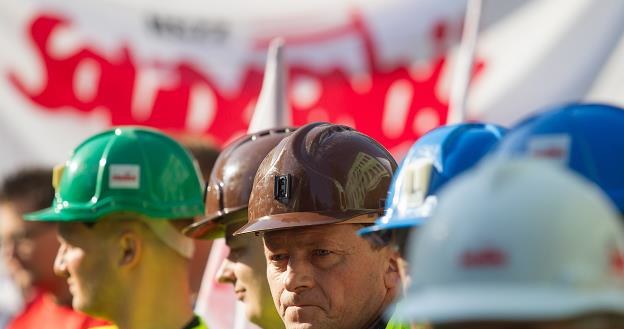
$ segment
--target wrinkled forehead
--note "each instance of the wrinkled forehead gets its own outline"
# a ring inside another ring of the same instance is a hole
[[[263,234],[263,239],[267,248],[303,247],[311,245],[328,244],[343,247],[353,247],[365,241],[356,234],[361,225],[356,224],[330,224],[326,225],[321,225],[283,230],[270,231]]]

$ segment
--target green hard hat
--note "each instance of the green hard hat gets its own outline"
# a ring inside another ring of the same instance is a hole
[[[26,215],[27,220],[44,221],[75,221],[92,222],[103,216],[117,212],[134,212],[151,218],[174,219],[192,218],[204,214],[204,203],[203,198],[204,184],[195,161],[186,149],[169,137],[155,130],[141,127],[120,127],[91,136],[76,148],[68,161],[62,166],[56,168],[53,182],[56,192],[52,207]]]

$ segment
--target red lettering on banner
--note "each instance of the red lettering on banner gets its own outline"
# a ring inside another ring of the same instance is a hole
[[[176,131],[186,130],[194,90],[199,87],[214,93],[214,113],[204,131],[223,144],[235,133],[246,130],[249,121],[243,111],[258,97],[264,69],[251,64],[246,68],[237,90],[232,93],[222,92],[210,76],[201,72],[190,62],[160,63],[179,79],[172,85],[157,87],[145,117],[133,116],[133,101],[138,75],[144,67],[136,63],[129,46],[122,45],[116,55],[106,57],[86,45],[68,56],[59,59],[49,52],[47,45],[54,31],[63,27],[72,27],[68,20],[50,15],[41,15],[34,18],[29,27],[29,35],[42,62],[44,70],[44,84],[42,90],[30,90],[12,71],[8,78],[20,93],[45,110],[54,111],[69,107],[85,113],[98,109],[106,109],[110,114],[110,125],[140,124]],[[436,88],[447,60],[444,47],[445,25],[437,25],[432,32],[432,38],[438,49],[428,65],[432,68],[424,74],[415,74],[408,61],[388,67],[380,66],[375,46],[363,19],[355,13],[351,22],[338,32],[354,34],[362,41],[368,72],[360,85],[341,67],[318,70],[299,64],[289,67],[293,122],[298,125],[317,120],[349,124],[373,137],[390,149],[405,141],[414,140],[428,129],[446,121],[448,102],[436,95]],[[80,65],[87,62],[94,63],[99,71],[98,83],[80,88],[93,88],[86,99],[77,95],[74,76]],[[292,88],[295,81],[309,81],[313,91],[312,96],[299,101],[293,100]],[[286,44],[327,42],[326,38],[334,38],[336,33],[321,34],[287,40]],[[481,70],[483,63],[479,62],[476,72]]]

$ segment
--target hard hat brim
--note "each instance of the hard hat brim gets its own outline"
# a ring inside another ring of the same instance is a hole
[[[418,217],[414,218],[397,220],[389,221],[391,222],[377,224],[363,228],[357,231],[358,236],[362,236],[381,231],[397,229],[411,229],[409,228],[420,226],[426,222],[429,217]]]
[[[624,314],[624,294],[618,291],[604,289],[598,292],[588,292],[584,293],[572,292],[565,286],[559,288],[535,285],[529,286],[520,284],[516,286],[489,284],[482,284],[469,287],[454,286],[443,288],[424,289],[412,296],[408,295],[404,300],[398,303],[395,314],[400,321],[418,323],[449,323],[466,321],[511,320],[542,320],[566,318],[594,312],[613,312],[619,314]]]
[[[372,224],[379,215],[379,210],[374,210],[367,209],[363,210],[353,210],[341,212],[296,212],[277,214],[261,217],[256,221],[245,225],[232,234],[237,235],[251,233],[257,233],[271,231],[288,229],[311,226],[330,224]]]
[[[186,236],[194,239],[211,240],[225,237],[225,226],[213,220],[203,220],[192,224],[183,229],[182,233]]]
[[[29,213],[24,215],[24,219],[30,221],[53,222],[58,222],[73,221],[73,219],[65,218],[60,211],[55,210],[52,206],[41,210]],[[87,217],[84,221],[90,221]]]
[[[190,225],[183,229],[183,234],[187,236],[195,239],[212,240],[224,237],[225,235],[225,229],[227,225],[242,221],[247,221],[247,206],[241,206],[241,207],[225,209],[223,212],[217,212],[204,218],[197,222]]]
[[[27,214],[23,217],[30,221],[65,222],[95,222],[100,218],[115,212],[132,212],[154,218],[162,218],[170,220],[192,218],[196,218],[204,212],[203,204],[192,205],[191,204],[173,207],[162,206],[155,203],[145,203],[138,205],[135,203],[122,200],[109,198],[98,205],[89,204],[85,205],[57,205],[38,211]]]

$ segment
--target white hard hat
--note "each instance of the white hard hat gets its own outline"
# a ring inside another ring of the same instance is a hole
[[[597,187],[563,168],[543,160],[525,159],[523,160],[491,161],[452,182],[440,195],[440,202],[432,219],[423,226],[409,248],[412,283],[405,299],[397,307],[397,314],[401,320],[415,322],[443,323],[476,320],[546,320],[596,312],[613,312],[624,314],[624,235],[615,209]]]

